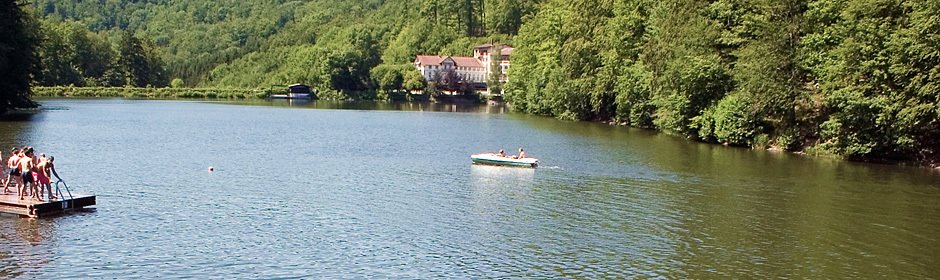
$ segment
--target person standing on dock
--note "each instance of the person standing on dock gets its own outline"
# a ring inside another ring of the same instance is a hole
[[[26,148],[22,158],[20,158],[18,165],[22,180],[22,184],[19,195],[19,199],[23,201],[25,193],[29,192],[31,198],[36,198],[42,201],[41,197],[38,197],[37,187],[33,180],[33,172],[35,168],[35,165],[33,161],[34,152],[32,148]]]
[[[52,191],[50,179],[52,174],[58,177],[57,173],[54,168],[54,156],[50,156],[41,162],[38,166],[39,171],[38,174],[38,181],[41,197],[44,187],[48,194],[48,199],[53,200],[57,199],[57,196]]]
[[[18,171],[18,165],[20,150],[14,147],[11,151],[11,155],[7,161],[7,165],[6,165],[9,170],[5,180],[3,181],[4,187],[4,193],[9,192],[9,184],[12,182],[15,188],[18,189],[20,179],[20,175]]]

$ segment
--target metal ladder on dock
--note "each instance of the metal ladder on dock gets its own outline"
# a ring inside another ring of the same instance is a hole
[[[63,204],[65,204],[65,196],[63,195],[67,194],[68,196],[68,201],[70,201],[74,200],[74,198],[70,190],[64,180],[63,180],[57,175],[55,175],[55,176],[57,180],[55,184],[55,189],[56,195],[59,199],[63,201]],[[73,208],[74,205],[72,203],[68,203],[67,207],[63,205],[63,208]],[[65,193],[62,192],[62,188],[60,188],[60,184],[64,187]]]

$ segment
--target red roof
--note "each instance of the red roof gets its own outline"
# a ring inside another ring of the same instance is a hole
[[[461,67],[471,67],[482,68],[484,67],[481,62],[477,59],[473,57],[451,56],[424,55],[417,55],[415,62],[421,65],[430,65],[439,66],[442,62],[448,58],[454,61],[455,65]]]
[[[473,57],[466,57],[452,56],[451,58],[454,60],[456,65],[462,67],[471,67],[482,68],[484,67],[481,62],[477,59]]]
[[[417,55],[416,58],[415,62],[420,64],[423,65],[440,65],[440,64],[446,57],[434,55]]]

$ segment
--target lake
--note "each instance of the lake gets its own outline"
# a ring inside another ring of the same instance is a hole
[[[28,144],[55,158],[59,173],[74,191],[97,194],[98,207],[44,220],[0,215],[0,278],[30,278],[344,278],[813,278],[940,278],[940,172],[918,167],[867,164],[698,143],[651,131],[509,113],[504,107],[425,104],[155,101],[110,99],[72,100],[42,100],[43,110],[22,120],[0,122],[0,147],[7,158],[11,146]],[[514,153],[520,146],[543,163],[539,169],[528,169],[472,165],[468,155],[502,148]]]

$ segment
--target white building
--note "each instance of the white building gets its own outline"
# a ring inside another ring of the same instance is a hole
[[[500,81],[503,82],[508,82],[508,77],[507,73],[510,65],[510,56],[512,55],[514,48],[506,45],[500,45],[486,44],[474,47],[474,57],[484,65],[486,73],[492,73],[491,68],[492,67],[491,58],[496,55],[495,50],[499,47],[499,61],[499,70],[501,74]]]
[[[499,65],[501,76],[500,81],[505,82],[509,80],[507,74],[510,64],[509,60],[514,48],[504,45],[499,45],[487,44],[474,47],[474,57],[456,56],[422,55],[417,55],[414,64],[417,70],[429,81],[433,81],[440,78],[442,82],[449,83],[446,79],[452,75],[460,79],[458,82],[468,82],[474,84],[474,87],[485,89],[486,83],[490,76],[492,64],[491,63],[492,56],[497,48],[500,50]]]
[[[418,55],[414,63],[416,67],[428,81],[432,81],[438,78],[447,79],[447,72],[455,72],[456,76],[463,81],[474,83],[486,83],[486,67],[477,59],[470,57],[444,56]]]

